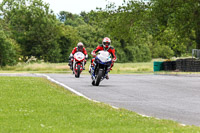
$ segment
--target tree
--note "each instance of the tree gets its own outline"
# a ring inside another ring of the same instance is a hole
[[[148,35],[150,34],[148,29],[149,23],[148,18],[149,20],[148,13],[149,15],[148,5],[145,4],[141,2],[135,1],[128,1],[126,4],[124,1],[124,4],[116,9],[114,4],[110,4],[112,5],[107,5],[107,7],[104,11],[100,10],[97,15],[96,20],[96,21],[100,23],[98,24],[105,28],[103,29],[110,34],[113,39],[121,43],[117,43],[116,47],[117,51],[119,51],[116,56],[119,56],[119,61],[123,62],[127,62],[148,61],[151,59],[151,52],[149,47],[149,43],[147,39]],[[105,21],[100,21],[103,20]]]
[[[44,3],[40,0],[15,0],[11,1],[7,0],[3,0],[3,1],[0,7],[1,7],[5,21],[8,23],[10,28],[12,32],[12,38],[14,38],[20,45],[24,59],[28,56],[28,57],[35,56],[39,59],[43,59],[46,61],[54,62],[58,62],[61,55],[60,52],[61,51],[58,43],[57,43],[60,33],[59,23],[56,18],[52,11],[49,10],[49,5]]]
[[[67,62],[68,60],[68,58],[70,54],[71,53],[74,46],[76,46],[76,45],[80,39],[80,38],[76,29],[71,26],[62,24],[63,25],[60,25],[61,30],[61,34],[59,39],[58,42],[60,46],[61,52],[61,60],[59,61],[63,62]]]
[[[106,34],[103,30],[103,29],[98,27],[94,25],[92,26],[88,24],[84,25],[81,25],[77,27],[76,28],[77,32],[78,30],[78,34],[80,37],[79,41],[83,42],[86,48],[88,53],[90,53],[100,44],[102,43],[102,39],[106,36]],[[91,58],[91,55],[89,54],[89,58]]]
[[[83,19],[83,17],[79,16],[80,15],[69,13],[71,12],[61,11],[58,16],[60,21],[64,23],[65,25],[69,25],[74,27],[78,27],[77,26],[86,24]]]
[[[175,0],[177,1],[171,0],[152,0],[153,4],[152,9],[152,13],[158,21],[159,23],[159,27],[161,28],[162,26],[162,30],[160,31],[164,31],[167,27],[170,27],[176,33],[176,37],[179,37],[180,39],[185,38],[187,38],[191,40],[189,43],[183,42],[181,43],[185,43],[185,45],[189,46],[194,39],[196,42],[196,48],[200,49],[200,1],[196,0]],[[195,34],[195,36],[190,36],[193,35],[193,30]]]
[[[7,37],[7,36],[2,29],[1,27],[0,30],[0,66],[13,65],[15,65],[16,64],[18,59],[17,50],[17,45],[15,41]]]
[[[88,24],[89,22],[89,15],[84,11],[83,10],[80,14],[81,17],[83,17],[84,22]]]

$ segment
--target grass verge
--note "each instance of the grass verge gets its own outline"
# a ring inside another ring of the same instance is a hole
[[[23,63],[19,63],[18,65],[14,66],[7,66],[0,69],[0,73],[14,73],[19,72],[28,73],[26,72],[33,73],[71,73],[71,71],[67,63],[27,63],[29,64]],[[115,63],[115,64],[112,71],[110,72],[113,74],[119,74],[144,73],[152,73],[153,71],[153,62],[148,62],[146,63]],[[88,62],[85,67],[86,67],[86,70],[82,72],[87,73],[88,73],[90,63]]]
[[[66,73],[71,72],[67,63],[47,63],[41,62],[43,63],[18,63],[17,65],[13,66],[7,66],[0,69],[0,72],[3,73],[10,73],[8,72],[12,73],[13,72],[28,73],[26,72],[31,73]]]
[[[196,133],[200,132],[200,127],[190,126],[182,126],[175,122],[167,120],[158,120],[154,118],[143,117],[133,112],[122,109],[116,110],[105,104],[101,103],[95,103],[91,101],[84,99],[83,97],[77,96],[59,86],[54,84],[43,78],[33,77],[0,77],[0,102],[1,100],[0,109],[0,132],[4,133],[11,132],[27,132],[31,133],[40,132],[44,133],[55,132],[64,132],[62,133],[70,132],[85,133],[83,132],[91,133],[89,132],[96,133],[113,133],[111,132],[124,133],[130,132],[139,133]]]
[[[0,69],[0,73],[67,73],[71,74],[72,72],[69,67],[68,64],[69,63],[47,63],[41,62],[43,63],[19,63],[18,65],[14,66],[8,66],[1,68]],[[182,74],[200,74],[200,72],[183,72],[169,71],[165,71],[153,72],[153,62],[159,60],[157,61],[164,61],[160,59],[156,59],[158,60],[153,60],[151,62],[133,63],[115,63],[113,68],[110,74],[171,74],[175,75]],[[82,74],[89,74],[88,72],[90,63],[89,60],[85,67],[86,69],[84,70]]]

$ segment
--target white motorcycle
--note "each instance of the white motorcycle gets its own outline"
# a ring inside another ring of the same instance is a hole
[[[112,63],[112,61],[110,53],[106,51],[99,51],[99,53],[95,58],[94,63],[93,61],[94,65],[93,67],[91,64],[90,71],[90,72],[92,80],[92,85],[97,86],[99,86],[100,82],[105,78],[108,73],[110,69],[110,67]]]
[[[83,68],[85,64],[85,55],[81,52],[77,52],[74,54],[73,69],[73,73],[74,73],[76,78],[79,78],[81,73],[83,70]]]

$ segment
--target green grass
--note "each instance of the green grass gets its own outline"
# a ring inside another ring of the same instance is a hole
[[[43,63],[20,63],[15,66],[8,66],[1,68],[0,69],[0,73],[72,73],[72,72],[69,68],[68,63],[45,63],[41,62]],[[111,74],[200,74],[200,72],[181,72],[169,71],[165,71],[153,72],[153,62],[156,61],[165,61],[162,59],[155,59],[150,62],[132,63],[115,63],[113,68],[112,69]],[[90,74],[88,73],[90,62],[89,60],[85,66],[86,70],[84,70],[82,74]]]
[[[28,73],[26,72],[33,73],[71,73],[71,71],[69,68],[68,63],[27,63],[29,64],[23,63],[19,63],[18,65],[14,66],[7,66],[0,69],[0,73],[6,73],[19,72]],[[120,74],[125,73],[123,74],[134,73],[148,73],[153,72],[153,62],[149,62],[145,63],[115,63],[112,71],[110,72],[113,74]],[[90,63],[88,60],[88,62],[86,65],[86,70],[83,72],[88,73]]]
[[[175,122],[167,120],[158,120],[154,118],[143,117],[133,112],[123,109],[114,109],[107,105],[102,103],[95,103],[91,101],[87,100],[68,91],[63,88],[56,85],[43,78],[29,77],[0,77],[0,133],[16,133],[20,132],[31,133],[36,133],[40,132],[45,133],[66,133],[68,132],[83,133],[142,133],[200,133],[200,127],[190,126],[182,126]]]
[[[153,62],[144,62],[142,63],[115,63],[112,71],[110,72],[113,74],[127,74],[142,73],[153,73]]]
[[[18,63],[17,65],[13,66],[7,66],[0,69],[1,74],[2,73],[9,72],[20,72],[20,73],[22,72],[26,73],[24,72],[35,73],[65,73],[70,72],[70,71],[69,67],[67,63],[47,63],[41,62],[43,63]]]

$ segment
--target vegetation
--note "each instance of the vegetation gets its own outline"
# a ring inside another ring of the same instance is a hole
[[[18,63],[17,65],[13,66],[7,66],[0,68],[0,73],[63,73],[72,74],[72,72],[69,67],[68,64],[69,63]],[[111,71],[110,74],[200,74],[199,72],[186,72],[168,71],[163,71],[153,72],[153,62],[156,61],[165,61],[162,59],[157,59],[155,60],[150,61],[152,62],[148,62],[130,63],[115,63],[114,66]],[[86,70],[83,71],[82,74],[89,74],[88,72],[89,68],[89,64],[86,64]]]
[[[18,73],[16,72],[23,73],[45,73],[72,73],[68,65],[68,63],[47,63],[41,62],[43,63],[18,63],[17,65],[13,66],[6,66],[0,69],[0,72],[3,73]],[[142,73],[153,73],[153,61],[149,62],[141,63],[115,63],[113,68],[112,69],[111,74],[117,74]],[[89,63],[87,63],[85,67],[87,69],[83,71],[83,74],[89,74],[88,69],[89,71]]]
[[[69,54],[79,41],[83,42],[89,54],[98,44],[100,44],[105,35],[112,39],[112,44],[116,49],[116,53],[118,58],[117,62],[147,62],[154,58],[170,58],[174,56],[178,57],[190,53],[193,48],[200,48],[200,2],[195,0],[189,0],[183,1],[179,0],[175,1],[171,0],[152,0],[148,2],[144,2],[136,0],[126,0],[121,6],[117,7],[113,4],[109,4],[103,9],[97,9],[96,11],[82,12],[79,14],[73,14],[62,10],[57,16],[49,9],[49,5],[41,0],[3,0],[0,6],[0,32],[1,36],[0,41],[0,51],[2,51],[0,57],[0,66],[13,65],[20,61],[26,62],[28,60],[33,56],[40,60],[53,63],[63,62],[67,62]]]
[[[121,133],[128,132],[156,133],[167,133],[172,132],[181,133],[183,132],[188,133],[195,132],[199,132],[200,128],[193,126],[182,126],[175,122],[167,120],[158,120],[154,118],[148,117],[143,117],[133,112],[122,109],[117,110],[109,106],[102,103],[95,103],[91,101],[87,100],[82,97],[77,96],[69,92],[63,88],[51,83],[45,79],[41,78],[31,77],[0,77],[0,88],[1,94],[0,101],[1,99],[0,110],[0,132],[44,132],[42,133],[51,132],[96,132],[94,133],[103,132],[117,132]]]
[[[5,31],[0,30],[0,51],[1,49],[0,56],[0,66],[13,65],[15,65],[17,62],[17,45],[15,41],[10,38],[8,38],[4,32]]]

